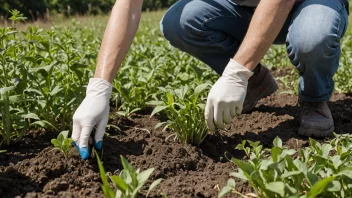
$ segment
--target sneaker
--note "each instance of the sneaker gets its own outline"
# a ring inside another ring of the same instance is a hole
[[[244,102],[243,107],[242,113],[247,113],[251,112],[256,105],[259,100],[268,96],[272,94],[278,89],[278,85],[276,83],[269,70],[264,66],[260,64],[259,64],[253,72],[254,72],[253,76],[249,78],[246,97]]]
[[[300,126],[298,132],[301,135],[306,136],[323,137],[330,136],[333,134],[334,128],[334,122],[329,108],[327,102],[310,102],[300,101],[299,103],[301,107],[300,120]]]

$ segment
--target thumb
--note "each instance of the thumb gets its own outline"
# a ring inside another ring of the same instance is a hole
[[[94,138],[95,148],[101,150],[102,148],[102,142],[105,131],[108,121],[109,116],[109,112],[108,110],[103,114],[105,114],[102,118],[100,122],[98,123]]]

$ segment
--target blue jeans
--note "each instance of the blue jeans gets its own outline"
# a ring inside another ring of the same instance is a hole
[[[305,0],[295,4],[295,5],[283,27],[273,44],[286,44],[288,56],[293,64],[298,70],[300,75],[299,84],[299,95],[302,101],[319,102],[328,101],[334,89],[334,85],[333,76],[338,69],[340,54],[340,40],[343,36],[347,28],[348,20],[348,13],[342,0]],[[165,14],[160,24],[162,33],[169,42],[175,47],[192,55],[208,65],[220,75],[226,66],[230,58],[234,56],[240,45],[247,31],[254,12],[254,8],[245,7],[237,5],[230,0],[179,0]]]

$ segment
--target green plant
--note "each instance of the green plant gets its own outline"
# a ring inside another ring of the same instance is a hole
[[[244,141],[235,148],[240,150],[244,150],[249,160],[245,161],[233,158],[232,162],[238,166],[238,172],[231,173],[232,176],[240,179],[249,182],[258,197],[298,197],[302,198],[327,197],[352,197],[352,161],[351,163],[352,146],[351,135],[337,136],[335,133],[336,138],[327,143],[322,144],[312,139],[309,139],[310,146],[297,151],[283,147],[281,139],[277,137],[273,142],[274,148],[263,150],[259,142],[254,142],[248,141],[250,147],[246,146],[247,141]],[[228,183],[222,190],[218,197],[220,197],[232,191],[244,197],[248,197],[236,191],[234,179],[230,179]]]
[[[132,165],[122,156],[120,156],[123,167],[123,169],[120,174],[120,176],[114,175],[110,177],[111,181],[116,185],[117,191],[115,192],[109,185],[108,179],[107,179],[105,170],[99,157],[98,154],[96,154],[101,178],[103,183],[102,185],[102,189],[105,197],[110,198],[136,198],[140,192],[154,170],[154,168],[150,168],[142,172],[138,169],[134,169]],[[146,197],[148,197],[150,191],[158,185],[162,180],[161,178],[152,182],[147,192]]]
[[[56,139],[52,139],[51,142],[54,146],[56,150],[57,149],[61,151],[64,155],[66,159],[67,158],[73,141],[70,137],[69,139],[68,136],[69,131],[62,131],[57,137]]]
[[[352,49],[351,51],[352,43],[352,33],[351,28],[348,28],[346,34],[341,41],[341,54],[339,68],[336,74],[335,76],[334,74],[335,88],[336,90],[343,93],[352,93],[352,83],[350,79],[350,77],[352,74]]]
[[[163,97],[162,101],[151,101],[147,103],[156,106],[151,114],[152,117],[157,113],[163,111],[167,115],[168,121],[159,123],[156,127],[157,128],[163,125],[167,125],[165,127],[172,129],[176,137],[181,143],[198,145],[204,140],[208,133],[208,129],[205,123],[204,114],[204,107],[205,109],[204,98],[200,97],[205,94],[205,90],[210,87],[208,83],[204,83],[199,85],[193,89],[187,85],[179,89],[171,90],[162,89],[165,93],[166,97]]]
[[[296,69],[292,69],[292,71],[284,76],[278,77],[275,79],[277,80],[284,86],[285,90],[285,91],[280,92],[280,94],[288,94],[298,96],[298,85],[299,77],[298,72]]]
[[[10,11],[10,12],[12,16],[9,18],[12,22],[12,27],[15,28],[16,23],[20,21],[24,21],[27,20],[27,17],[24,17],[23,14],[19,13],[21,12],[15,9],[13,10]]]

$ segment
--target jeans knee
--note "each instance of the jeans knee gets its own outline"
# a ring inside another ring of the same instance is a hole
[[[323,60],[338,56],[340,47],[340,39],[342,36],[342,30],[341,28],[344,24],[342,18],[334,9],[317,4],[310,5],[309,3],[294,19],[293,23],[289,29],[289,32],[287,36],[287,50],[290,58],[294,64],[297,63],[298,58],[300,62],[308,60]]]
[[[302,30],[299,34],[296,34],[290,38],[288,38],[287,45],[287,49],[289,56],[299,56],[299,60],[317,58],[321,59],[325,57],[331,57],[336,55],[340,45],[338,36],[331,32],[326,31],[318,30],[311,32],[306,31]]]
[[[171,7],[169,9],[165,14],[160,22],[160,28],[162,33],[167,40],[174,46],[179,48],[183,46],[185,42],[196,39],[197,36],[201,36],[202,32],[202,21],[201,17],[202,9],[199,1],[180,0],[175,4]]]

